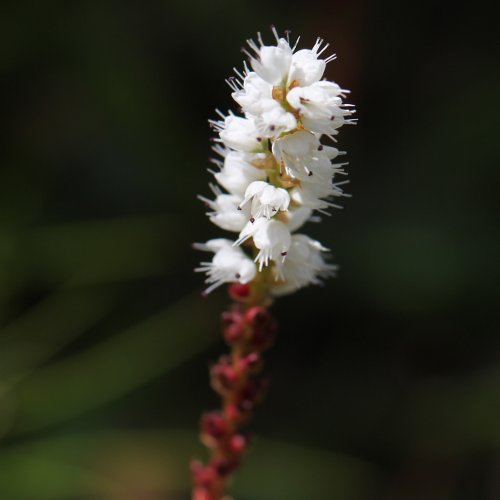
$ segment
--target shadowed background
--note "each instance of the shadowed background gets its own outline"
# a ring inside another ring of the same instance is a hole
[[[494,24],[481,2],[465,7],[455,2],[333,1],[329,3],[188,1],[178,2],[3,2],[0,17],[0,498],[7,500],[160,500],[189,498],[188,460],[206,452],[197,441],[198,415],[219,403],[208,387],[208,366],[225,348],[219,339],[218,316],[229,300],[221,289],[202,300],[202,277],[191,272],[201,257],[191,250],[191,243],[222,235],[207,220],[196,194],[208,195],[210,143],[207,119],[233,106],[225,78],[242,65],[241,45],[259,29],[271,43],[270,23],[303,37],[301,47],[310,47],[318,35],[330,42],[339,59],[328,66],[326,76],[352,91],[348,101],[357,105],[359,126],[342,128],[339,145],[348,152],[352,199],[321,224],[309,224],[304,230],[330,247],[340,270],[338,279],[279,300],[273,310],[281,325],[279,340],[266,359],[272,389],[251,425],[257,436],[244,468],[233,485],[237,500],[500,500],[499,220],[498,167],[499,66],[494,54]]]

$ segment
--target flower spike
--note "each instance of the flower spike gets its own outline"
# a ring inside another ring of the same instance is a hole
[[[217,238],[193,247],[213,254],[212,260],[202,262],[196,271],[207,273],[205,295],[225,283],[229,284],[229,294],[234,303],[222,316],[223,337],[231,350],[230,354],[222,357],[210,369],[212,387],[222,397],[222,410],[204,414],[201,421],[201,440],[212,452],[207,466],[195,460],[191,468],[194,486],[192,500],[221,500],[227,497],[229,479],[241,462],[250,440],[240,429],[251,416],[255,405],[263,395],[266,385],[259,373],[262,367],[262,352],[272,345],[278,328],[268,309],[274,298],[292,293],[310,285],[321,285],[324,279],[335,275],[337,267],[327,262],[328,249],[309,236],[296,232],[308,221],[316,222],[333,207],[342,208],[334,200],[349,196],[343,192],[347,162],[335,163],[336,158],[345,153],[334,146],[340,127],[355,123],[353,106],[344,102],[349,91],[324,78],[325,67],[337,57],[329,51],[329,44],[319,37],[311,48],[298,49],[300,37],[291,46],[289,30],[283,38],[273,25],[274,44],[266,45],[259,32],[256,40],[249,39],[242,51],[248,58],[241,71],[237,69],[226,81],[242,114],[216,112],[218,117],[208,122],[216,134],[213,150],[219,157],[211,161],[217,168],[210,171],[219,185],[210,184],[215,199],[198,196],[207,208],[209,220],[222,229],[233,233],[229,239]]]

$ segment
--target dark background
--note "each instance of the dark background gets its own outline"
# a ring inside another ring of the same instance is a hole
[[[199,414],[218,404],[208,387],[207,365],[225,349],[218,334],[218,316],[228,302],[222,289],[202,300],[202,277],[191,272],[201,258],[189,245],[223,234],[208,222],[196,194],[208,195],[210,143],[207,119],[233,105],[224,79],[243,63],[240,47],[259,30],[271,42],[270,23],[302,37],[301,47],[310,47],[318,35],[330,41],[339,58],[328,66],[326,76],[352,91],[349,100],[357,106],[359,126],[341,129],[340,146],[348,152],[352,199],[319,225],[311,224],[304,230],[330,247],[340,268],[339,278],[279,300],[272,310],[280,323],[279,340],[266,359],[272,388],[251,426],[257,437],[245,465],[233,486],[237,500],[500,500],[499,218],[498,119],[500,112],[499,70],[495,41],[496,19],[483,3],[367,1],[334,2],[195,1],[176,2],[1,2],[0,21],[0,499],[5,500],[149,500],[188,499],[190,456],[206,456],[196,437]]]

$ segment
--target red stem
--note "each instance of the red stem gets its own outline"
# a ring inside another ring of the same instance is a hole
[[[222,409],[205,413],[201,419],[201,440],[210,449],[211,455],[207,465],[195,460],[190,464],[194,484],[192,500],[220,500],[225,498],[231,477],[240,464],[249,443],[249,434],[242,432],[242,428],[252,416],[254,406],[262,398],[266,384],[260,373],[262,369],[262,352],[271,346],[276,332],[276,324],[265,306],[261,305],[264,301],[251,293],[250,287],[243,285],[231,285],[229,294],[236,301],[229,310],[222,314],[222,331],[225,340],[231,348],[230,354],[221,356],[216,364],[212,366],[210,371],[212,388],[222,397]]]

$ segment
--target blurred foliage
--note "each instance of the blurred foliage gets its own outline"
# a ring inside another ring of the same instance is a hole
[[[328,500],[495,500],[500,498],[500,397],[499,274],[496,259],[500,251],[497,141],[500,92],[494,21],[486,3],[335,1],[321,3],[245,1],[41,2],[3,1],[0,18],[0,490],[1,500],[128,500],[189,498],[188,460],[204,451],[196,441],[199,413],[217,404],[208,387],[207,366],[224,348],[218,337],[218,315],[228,301],[221,290],[202,300],[202,278],[191,271],[200,257],[190,250],[191,243],[221,234],[208,224],[195,194],[208,194],[209,116],[233,106],[224,79],[241,61],[240,46],[260,29],[270,41],[269,24],[301,34],[304,47],[320,36],[331,42],[339,59],[328,67],[328,77],[351,89],[360,125],[341,132],[340,144],[349,154],[353,198],[343,211],[305,229],[331,248],[341,268],[339,277],[322,288],[306,290],[277,302],[273,310],[281,325],[280,339],[267,358],[273,388],[251,426],[258,436],[234,487],[236,499]]]

